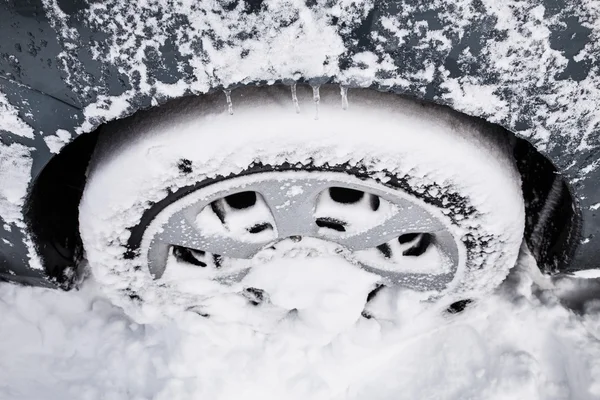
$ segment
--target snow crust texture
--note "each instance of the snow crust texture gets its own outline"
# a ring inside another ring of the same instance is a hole
[[[25,229],[23,210],[31,177],[33,163],[32,152],[34,148],[10,140],[9,136],[24,138],[29,144],[34,137],[34,130],[20,117],[18,109],[11,104],[4,93],[0,90],[0,136],[7,135],[6,143],[0,137],[0,219],[2,232],[10,232],[14,229]],[[39,257],[29,234],[24,232],[24,242],[31,269],[43,270]],[[14,246],[19,244],[3,238],[0,246],[5,248]],[[8,273],[15,273],[9,270]]]
[[[24,202],[32,168],[31,149],[18,143],[6,144],[0,141],[0,219],[6,224],[15,224],[23,225],[21,211]],[[34,130],[21,119],[17,110],[8,100],[5,94],[0,91],[0,135],[9,133],[29,139],[34,139]]]
[[[104,297],[93,280],[89,280],[79,291],[66,292],[0,283],[0,371],[0,398],[8,400],[181,399],[409,399],[422,398],[463,400],[467,399],[590,400],[600,398],[600,304],[596,299],[583,303],[580,315],[560,305],[565,285],[555,286],[521,265],[496,293],[471,305],[458,315],[450,315],[439,309],[425,309],[409,296],[382,296],[379,306],[373,308],[374,318],[364,318],[349,304],[343,318],[310,319],[294,318],[268,324],[269,304],[253,306],[247,301],[227,299],[214,303],[210,318],[190,311],[169,322],[155,320],[143,325],[134,322]],[[329,260],[307,259],[302,267],[338,272],[345,268]],[[306,313],[324,316],[323,311],[306,304]],[[354,284],[347,287],[349,293],[360,295],[361,289]],[[327,333],[327,322],[338,330]],[[334,299],[326,300],[331,307]]]
[[[149,105],[188,93],[205,93],[218,88],[230,88],[253,82],[291,82],[302,78],[316,83],[328,80],[351,86],[374,86],[449,104],[461,111],[500,123],[531,139],[543,150],[591,150],[595,143],[600,119],[596,105],[600,96],[600,73],[597,59],[600,49],[599,9],[596,1],[568,1],[563,3],[528,1],[462,0],[417,2],[406,0],[391,1],[345,0],[308,2],[291,0],[200,2],[191,1],[151,0],[130,4],[115,0],[91,4],[75,13],[66,14],[57,0],[44,0],[45,8],[63,46],[60,57],[69,87],[86,105],[87,122],[79,130],[88,131],[99,122],[127,114],[142,105]],[[87,71],[77,55],[82,42],[90,48],[94,59],[101,63],[105,71]],[[117,96],[109,82],[113,72],[125,83]],[[88,40],[81,27],[104,34],[102,40]]]
[[[5,94],[0,91],[0,114],[3,118],[0,118],[0,132],[3,131],[7,132],[27,138],[32,139],[34,135],[33,129],[19,117],[17,109],[9,102]]]
[[[44,141],[45,141],[51,153],[58,154],[63,147],[68,144],[71,138],[71,134],[67,131],[59,128],[55,135],[49,135],[44,137]]]
[[[6,224],[15,224],[24,225],[21,210],[25,200],[32,166],[31,149],[20,144],[3,145],[0,141],[0,183],[0,217]]]

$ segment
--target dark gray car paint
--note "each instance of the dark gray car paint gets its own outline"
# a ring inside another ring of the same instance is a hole
[[[20,143],[33,149],[32,185],[40,172],[53,156],[42,138],[61,129],[76,133],[87,119],[82,109],[98,100],[98,96],[116,96],[138,85],[134,76],[119,72],[120,64],[107,62],[100,57],[92,57],[89,45],[111,41],[111,31],[86,20],[85,13],[93,2],[73,0],[46,1],[36,0],[4,0],[0,5],[0,89],[19,112],[19,116],[37,132],[33,140],[0,130],[0,141],[5,144]],[[570,184],[582,218],[581,235],[575,242],[586,242],[578,246],[569,266],[570,270],[595,268],[600,246],[600,214],[590,206],[600,202],[600,169],[590,167],[600,156],[600,137],[597,124],[588,139],[590,146],[580,151],[573,151],[581,137],[560,131],[560,124],[554,129],[551,122],[541,120],[535,110],[540,103],[540,94],[553,92],[546,82],[538,88],[535,83],[537,71],[531,71],[531,81],[517,82],[522,88],[522,94],[510,87],[500,95],[511,108],[511,119],[496,120],[490,115],[466,111],[501,124],[518,135],[522,134],[551,159]],[[503,42],[506,33],[497,28],[495,18],[485,10],[484,5],[473,0],[474,8],[481,11],[452,41],[451,49],[427,48],[418,45],[420,32],[411,32],[404,44],[396,46],[391,36],[386,48],[376,52],[389,54],[411,82],[403,87],[388,88],[375,82],[372,86],[414,96],[418,98],[461,108],[444,96],[443,82],[445,78],[436,73],[430,81],[409,77],[427,63],[445,67],[451,77],[476,77],[480,84],[498,84],[506,79],[496,75],[482,49],[491,42]],[[416,6],[402,17],[407,21],[427,21],[429,30],[439,29],[447,21],[440,16],[453,2],[433,2],[429,5],[416,1],[378,1],[364,17],[343,25],[333,19],[349,51],[337,59],[341,72],[353,68],[352,54],[376,48],[371,32],[382,32],[381,22],[384,16],[399,15],[409,3]],[[584,26],[573,2],[544,0],[545,16],[559,19],[550,36],[550,46],[568,59],[568,64],[555,78],[557,82],[566,80],[576,82],[598,74],[598,56],[592,62],[575,57],[590,40],[590,29]],[[0,231],[0,237],[6,238],[7,242],[0,241],[0,277],[31,283],[45,284],[45,272],[28,268],[28,251],[24,243],[24,230],[12,225],[11,231]],[[161,48],[146,58],[151,81],[168,83],[193,80],[193,71],[174,44],[175,38],[172,34]],[[67,25],[77,30],[78,38],[70,43],[60,31],[50,6],[58,6],[65,15]],[[132,105],[122,116],[150,106],[153,100],[153,93],[140,91],[131,101]],[[550,146],[527,134],[531,128],[541,124],[550,132]],[[247,13],[264,12],[262,1],[248,1],[245,6]],[[337,77],[305,76],[305,80],[335,81]],[[460,55],[467,47],[476,59],[465,62]],[[104,122],[101,118],[92,120],[88,120],[87,132]],[[573,124],[589,130],[590,122],[582,120]],[[183,25],[189,23],[183,15],[172,23]],[[238,1],[222,2],[224,8],[236,6]],[[216,79],[211,90],[222,89]],[[159,104],[169,99],[163,96],[158,99]],[[585,174],[580,173],[586,168],[590,171]],[[70,56],[61,58],[61,52]],[[67,70],[71,77],[66,80]]]

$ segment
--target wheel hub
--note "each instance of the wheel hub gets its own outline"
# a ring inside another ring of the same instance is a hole
[[[275,253],[302,256],[317,256],[323,252],[336,252],[369,272],[379,275],[387,284],[406,286],[419,291],[442,290],[457,276],[463,263],[459,255],[460,242],[450,231],[445,218],[439,211],[413,196],[385,185],[373,179],[363,180],[345,173],[333,172],[283,171],[258,173],[226,179],[195,191],[166,207],[151,223],[144,235],[142,256],[146,257],[150,272],[158,280],[165,271],[169,257],[202,268],[213,269],[216,277],[238,280],[258,262]]]

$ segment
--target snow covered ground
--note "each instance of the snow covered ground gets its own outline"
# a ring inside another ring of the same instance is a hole
[[[318,323],[323,310],[313,309],[313,319],[290,315],[271,326],[242,323],[267,305],[251,306],[206,317],[189,311],[171,322],[159,321],[143,325],[135,323],[103,296],[97,284],[91,278],[79,289],[67,293],[0,283],[0,399],[14,400],[117,399],[542,399],[600,399],[600,301],[584,297],[600,290],[600,281],[589,280],[583,283],[567,280],[552,283],[532,273],[526,257],[494,295],[470,305],[462,313],[453,315],[418,303],[407,296],[391,297],[393,314],[378,314],[368,320],[356,313],[354,319],[345,317],[344,328],[333,335],[324,335],[327,326]],[[308,258],[301,262],[309,269],[330,262],[321,258]]]

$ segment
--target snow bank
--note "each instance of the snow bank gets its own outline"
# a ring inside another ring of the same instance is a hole
[[[244,319],[258,321],[259,306],[240,307],[237,301],[226,301],[207,318],[189,311],[170,323],[156,321],[145,325],[137,325],[104,298],[90,279],[80,291],[63,292],[0,283],[0,354],[0,398],[13,400],[96,399],[347,399],[420,399],[600,399],[600,302],[588,300],[585,304],[586,315],[578,315],[560,305],[558,295],[564,295],[568,285],[553,286],[521,266],[494,295],[467,308],[462,314],[450,315],[431,308],[425,309],[406,296],[398,297],[393,314],[367,319],[359,315],[348,325],[347,313],[338,325],[339,333],[323,338],[324,325],[303,323],[301,319],[293,316],[270,325],[245,323]],[[327,262],[314,258],[305,260],[309,268],[328,267]],[[360,291],[354,284],[348,288]]]

